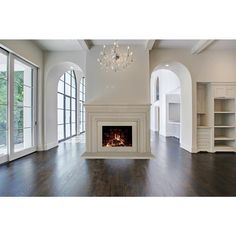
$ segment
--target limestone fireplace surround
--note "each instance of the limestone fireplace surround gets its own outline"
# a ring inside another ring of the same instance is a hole
[[[151,153],[150,142],[150,105],[97,105],[85,104],[86,118],[86,150],[82,157],[89,159],[150,159],[154,157]],[[112,126],[132,126],[132,147],[102,147],[102,127],[107,125]]]

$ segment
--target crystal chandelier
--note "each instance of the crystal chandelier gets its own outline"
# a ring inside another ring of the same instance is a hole
[[[118,44],[116,40],[112,46],[107,46],[105,45],[104,44],[103,49],[100,53],[99,57],[97,60],[101,66],[101,68],[106,70],[107,71],[111,70],[116,72],[124,70],[132,64],[133,60],[133,52],[131,51],[129,46],[128,46],[125,51],[124,48],[121,49]]]

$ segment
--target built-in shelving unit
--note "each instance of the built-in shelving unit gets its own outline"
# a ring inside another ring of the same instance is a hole
[[[215,99],[214,97],[214,150],[217,151],[234,151],[235,149],[235,98],[220,97],[216,97]]]
[[[236,152],[236,87],[236,83],[202,83],[198,82],[197,85],[197,151],[218,152],[218,151],[225,152],[231,151]]]
[[[211,146],[211,129],[209,125],[209,114],[208,103],[206,102],[208,97],[209,84],[207,83],[197,83],[197,146],[199,151],[209,151]]]

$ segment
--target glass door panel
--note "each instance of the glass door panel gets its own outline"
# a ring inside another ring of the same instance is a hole
[[[8,109],[8,92],[7,67],[7,62],[8,58],[6,54],[0,50],[0,158],[8,154],[8,140]]]
[[[14,152],[18,152],[35,146],[34,133],[34,125],[35,125],[33,121],[34,117],[34,108],[33,89],[34,91],[33,84],[33,68],[25,63],[21,62],[20,60],[14,59],[14,116],[13,120],[14,124],[14,131],[13,129],[14,137]]]

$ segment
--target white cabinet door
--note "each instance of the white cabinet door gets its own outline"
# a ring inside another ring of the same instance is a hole
[[[218,86],[213,88],[214,93],[214,97],[225,97],[225,87],[223,86]]]
[[[225,96],[229,98],[232,98],[236,96],[236,90],[234,86],[231,87],[227,86],[226,85],[225,92]]]
[[[213,91],[214,97],[219,98],[232,98],[236,97],[236,87],[234,86],[225,86],[221,85],[223,86],[214,86]]]

